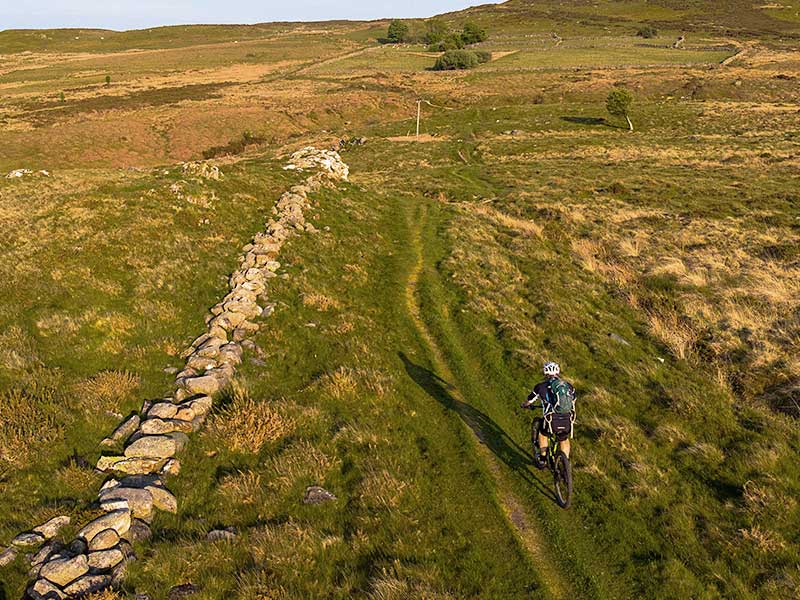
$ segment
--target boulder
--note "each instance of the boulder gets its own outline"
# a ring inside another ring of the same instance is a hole
[[[175,459],[169,459],[162,468],[160,472],[164,475],[176,476],[179,475],[181,468],[181,464],[179,460]]]
[[[123,561],[125,557],[119,548],[112,548],[93,552],[88,553],[88,563],[90,568],[100,571],[106,571],[111,569]]]
[[[310,486],[306,489],[302,503],[309,505],[316,505],[335,500],[338,498],[335,495],[319,486]]]
[[[72,558],[68,558],[52,560],[44,564],[41,569],[40,575],[49,581],[63,588],[88,572],[89,568],[86,555],[81,554]]]
[[[101,471],[115,471],[120,473],[133,474],[141,474],[157,472],[163,465],[163,458],[132,457],[118,456],[103,456],[98,461],[96,468]]]
[[[175,404],[166,402],[159,402],[161,403],[154,404],[147,413],[148,418],[170,419],[176,415],[178,409]]]
[[[177,499],[170,491],[163,487],[153,485],[155,486],[149,486],[145,489],[151,494],[153,501],[153,506],[158,509],[166,512],[177,513]]]
[[[87,575],[77,580],[65,588],[64,591],[68,598],[73,598],[83,596],[90,593],[100,591],[111,585],[112,579],[111,575]]]
[[[176,419],[163,420],[164,419],[155,418],[146,420],[142,423],[140,430],[144,435],[157,435],[171,433],[176,431],[180,432],[189,433],[193,431],[191,425],[184,420]]]
[[[23,532],[11,540],[11,545],[20,548],[26,548],[40,545],[45,541],[45,537],[39,533],[31,532]]]
[[[191,394],[213,395],[219,392],[221,388],[219,380],[211,375],[206,375],[204,376],[191,378],[186,380],[185,385],[186,390]]]
[[[18,550],[12,546],[0,552],[0,567],[4,567],[12,563],[16,558],[18,554]]]
[[[232,541],[237,537],[235,532],[229,528],[222,530],[213,530],[207,533],[207,541],[211,542],[222,541]]]
[[[33,529],[33,532],[41,535],[46,539],[50,539],[56,536],[60,530],[62,528],[71,522],[71,518],[67,515],[54,517],[43,524]]]
[[[124,452],[126,457],[158,459],[164,459],[173,457],[180,452],[188,441],[187,435],[178,432],[162,435],[153,435],[143,436],[127,447]]]
[[[117,428],[110,437],[103,441],[104,445],[113,445],[114,443],[126,440],[130,435],[134,433],[139,426],[140,422],[140,417],[137,415],[132,415],[121,424]]]
[[[136,518],[132,523],[130,529],[122,537],[130,543],[134,543],[148,540],[152,537],[152,533],[151,529],[147,523]]]
[[[85,526],[78,532],[77,537],[91,543],[96,535],[108,529],[112,529],[121,537],[127,533],[131,526],[132,518],[131,511],[125,509],[110,512],[92,521]]]
[[[55,540],[51,540],[42,547],[31,559],[31,566],[37,567],[44,563],[49,558],[56,553],[63,550],[63,544]],[[37,573],[38,575],[38,568]]]
[[[94,552],[101,551],[116,547],[118,545],[121,538],[117,531],[113,529],[105,529],[94,536],[89,544],[89,551]]]
[[[121,500],[126,502],[134,517],[144,519],[151,519],[153,512],[153,498],[150,492],[146,489],[119,486],[101,494],[100,498],[101,502],[101,506]]]
[[[26,599],[35,600],[60,600],[66,598],[64,592],[58,587],[44,578],[40,578],[29,587],[26,594]]]

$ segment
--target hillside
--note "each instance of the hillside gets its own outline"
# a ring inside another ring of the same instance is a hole
[[[800,432],[800,194],[800,5],[658,0],[539,2],[513,0],[438,17],[454,28],[471,19],[487,29],[489,61],[469,71],[433,72],[437,55],[420,43],[380,44],[390,21],[168,27],[142,31],[0,31],[0,176],[0,216],[0,599],[79,597],[83,590],[113,586],[93,599],[228,599],[797,598],[800,578]],[[555,504],[551,474],[533,467],[529,413],[519,408],[547,360],[557,360],[578,391],[578,419],[571,457],[576,491],[568,511]],[[610,89],[631,90],[633,131],[605,110]],[[423,35],[426,22],[409,21],[412,36]],[[636,35],[645,24],[658,30],[651,38]],[[420,98],[421,136],[414,135]]]

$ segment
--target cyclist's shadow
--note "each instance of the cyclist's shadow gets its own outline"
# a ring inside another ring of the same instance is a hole
[[[501,460],[530,485],[534,486],[544,495],[555,501],[554,492],[530,471],[530,467],[533,463],[533,458],[530,453],[521,447],[500,427],[489,416],[472,406],[453,397],[450,391],[453,386],[430,370],[414,363],[401,351],[398,354],[403,363],[408,374],[426,393],[447,408],[457,413],[472,430],[481,443],[487,447]]]

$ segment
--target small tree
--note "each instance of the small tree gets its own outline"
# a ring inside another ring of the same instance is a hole
[[[461,36],[465,44],[468,45],[478,43],[486,40],[487,36],[486,31],[474,22],[472,21],[465,22]]]
[[[111,77],[110,75],[106,75],[105,77],[105,81],[106,87],[110,87],[111,81]]]
[[[66,98],[65,97],[64,91],[60,92],[59,97],[60,102],[65,102]]]
[[[407,24],[402,21],[395,19],[390,24],[388,28],[387,39],[392,43],[402,43],[408,39],[409,29]]]
[[[654,26],[650,25],[646,25],[642,27],[637,31],[637,36],[647,39],[650,39],[658,36],[658,30]]]
[[[606,101],[606,107],[609,114],[611,115],[625,118],[629,126],[630,131],[634,130],[630,117],[630,110],[633,103],[633,96],[631,92],[625,88],[614,88],[609,94]]]

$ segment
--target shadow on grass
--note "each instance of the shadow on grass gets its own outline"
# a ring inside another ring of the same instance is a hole
[[[617,126],[608,122],[605,118],[574,116],[563,116],[559,118],[566,122],[584,125],[601,126],[612,128],[620,128]]]
[[[530,453],[521,447],[494,421],[487,415],[474,407],[453,397],[450,391],[454,388],[447,382],[431,371],[413,363],[402,351],[398,353],[409,376],[418,385],[429,395],[445,407],[457,413],[470,428],[482,444],[489,448],[496,457],[501,460],[526,482],[551,500],[556,501],[553,491],[538,478],[530,469],[534,459]]]

